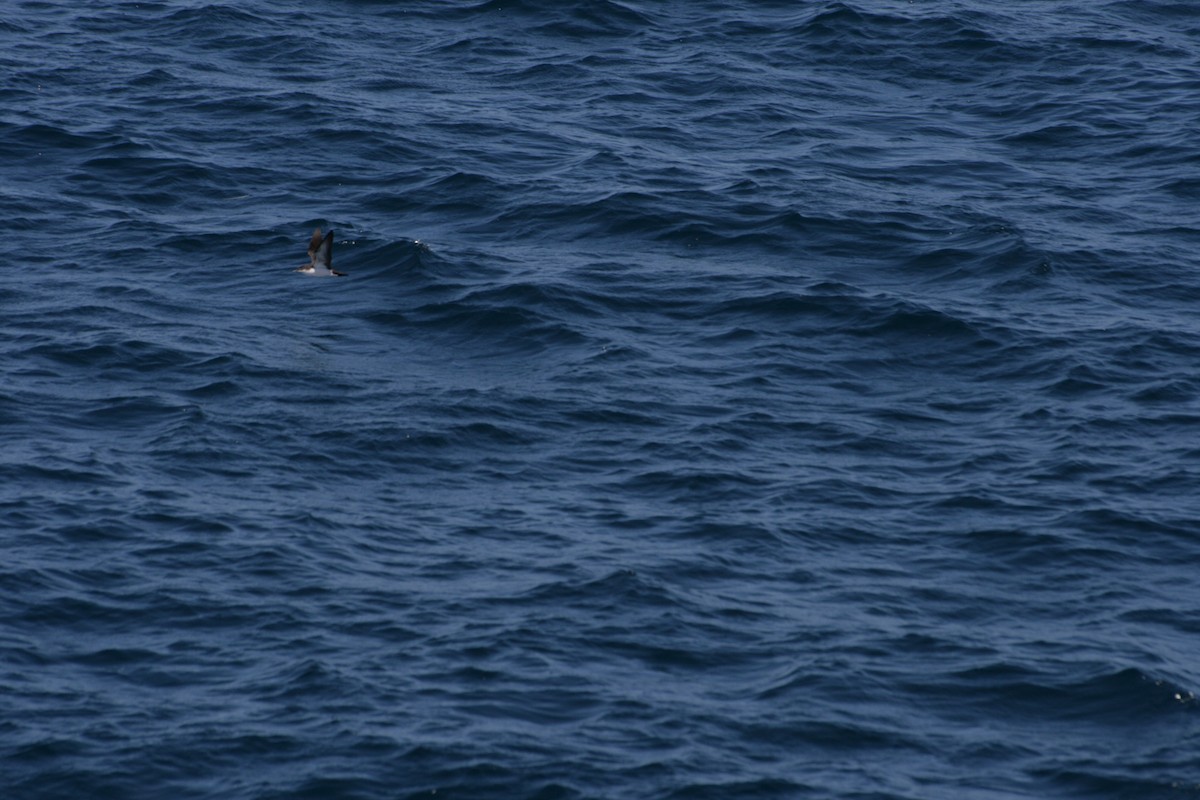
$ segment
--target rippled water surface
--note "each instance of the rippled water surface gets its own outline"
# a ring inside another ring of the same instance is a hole
[[[0,8],[0,205],[9,235],[0,313],[0,795],[6,798],[480,798],[825,799],[1200,798],[1200,321],[1200,143],[1200,7],[1188,2],[680,0],[52,2],[10,0]],[[295,274],[315,226],[335,229],[334,264],[347,278]]]

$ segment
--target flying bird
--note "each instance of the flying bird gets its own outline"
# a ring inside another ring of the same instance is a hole
[[[314,231],[308,247],[309,264],[300,266],[295,271],[314,276],[343,276],[347,274],[331,268],[334,231],[331,230],[323,236],[319,227]]]

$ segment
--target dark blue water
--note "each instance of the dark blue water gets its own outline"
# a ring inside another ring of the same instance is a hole
[[[7,798],[365,798],[776,798],[939,799],[1200,798],[1200,139],[1200,5],[1188,2],[1037,0],[401,2],[256,0],[74,3],[7,0],[0,8],[0,208],[8,236],[0,306],[0,796]],[[295,274],[315,226],[334,228],[336,280]]]

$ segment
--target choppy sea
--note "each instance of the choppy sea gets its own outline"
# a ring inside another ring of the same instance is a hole
[[[0,785],[3,799],[489,800],[828,798],[931,800],[1200,798],[1200,4],[1157,0],[412,0],[178,0],[78,3],[6,0],[0,6],[0,207],[6,241],[0,299]],[[296,273],[315,227],[334,230],[334,279]]]

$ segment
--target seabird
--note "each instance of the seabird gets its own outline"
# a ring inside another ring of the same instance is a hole
[[[331,266],[334,231],[331,230],[323,236],[320,227],[314,230],[307,252],[310,259],[310,264],[299,267],[295,271],[314,276],[344,276],[346,273],[333,270]]]

